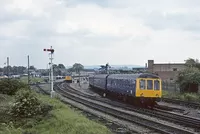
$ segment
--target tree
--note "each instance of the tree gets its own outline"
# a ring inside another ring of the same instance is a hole
[[[29,66],[31,67],[28,69],[35,70],[37,69],[33,66]]]
[[[53,64],[53,68],[54,70],[58,69],[58,66],[55,64]]]
[[[72,68],[72,70],[76,72],[76,73],[80,73],[80,71],[84,70],[84,66],[83,65],[79,63],[75,63]]]
[[[107,65],[103,65],[99,66],[102,68],[99,69],[101,73],[107,73],[108,75],[109,71],[108,73],[109,68],[110,68],[112,67],[108,64],[110,63],[105,64]]]
[[[53,64],[53,70],[54,76],[58,75],[59,68],[58,68],[57,64]]]
[[[22,74],[26,72],[27,72],[27,68],[22,66],[12,66],[14,67],[10,66],[7,68],[7,66],[6,66],[2,68],[0,68],[0,72],[3,72],[4,75],[7,75],[8,70],[10,75],[12,74],[17,75],[18,75]]]
[[[71,67],[72,68],[68,68],[67,71],[71,73],[75,70]]]
[[[99,70],[101,73],[105,73],[106,71],[106,66],[104,65],[99,66],[102,68],[99,68]]]
[[[84,70],[84,66],[83,65],[79,63],[75,63],[72,68],[72,70],[76,71],[75,72],[79,74],[79,83],[78,81],[79,85],[80,86],[81,86],[80,83],[80,71]]]
[[[0,68],[0,72],[3,72],[3,68]]]
[[[198,59],[188,58],[189,59],[185,60],[185,65],[188,67],[195,67],[200,69],[200,64]]]
[[[65,75],[67,71],[64,65],[62,64],[57,64],[59,65],[55,64],[53,65],[54,75]]]
[[[4,75],[9,75],[7,74],[11,75],[13,71],[13,68],[10,66],[7,67],[7,66],[3,68],[3,71]]]
[[[185,61],[186,69],[185,69],[178,74],[177,81],[176,81],[180,86],[181,93],[182,92],[198,92],[198,85],[200,82],[200,64],[197,58],[196,60],[191,58],[190,58],[186,60]]]
[[[178,82],[180,86],[181,92],[198,92],[198,85],[200,82],[200,73],[199,69],[198,69],[194,67],[189,67],[191,68],[187,68],[179,73],[178,76],[177,82]]]
[[[58,68],[61,69],[65,69],[65,66],[62,64],[58,64]]]

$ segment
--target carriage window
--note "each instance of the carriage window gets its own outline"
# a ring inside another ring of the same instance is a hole
[[[156,80],[154,82],[154,90],[160,90],[160,81]]]
[[[137,81],[133,80],[131,82],[134,86],[136,82]]]
[[[126,87],[127,85],[127,81],[126,80],[122,80],[122,87]]]
[[[145,80],[140,80],[140,89],[145,89]]]
[[[148,90],[152,90],[153,88],[153,81],[151,80],[147,80],[147,88]]]
[[[133,86],[132,85],[132,81],[130,79],[128,82],[129,87]]]
[[[126,84],[128,85],[125,87],[130,87],[130,83],[128,79]]]
[[[125,80],[125,87],[129,87],[129,81],[127,80]]]

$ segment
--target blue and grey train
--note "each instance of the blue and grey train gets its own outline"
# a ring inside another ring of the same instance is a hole
[[[102,92],[104,97],[107,95],[111,95],[117,98],[119,98],[125,101],[133,102],[133,104],[138,104],[147,106],[151,106],[151,107],[155,105],[157,100],[161,100],[160,99],[162,95],[162,82],[160,77],[156,75],[148,73],[144,73],[140,74],[97,74],[89,77],[89,84],[93,89],[97,89]]]

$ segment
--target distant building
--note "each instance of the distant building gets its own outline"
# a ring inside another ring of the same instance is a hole
[[[178,73],[182,70],[186,68],[185,63],[163,63],[165,64],[161,63],[163,64],[157,63],[155,65],[154,60],[148,60],[148,70],[149,72],[158,74],[162,79],[164,81],[170,82],[174,82],[176,80]]]

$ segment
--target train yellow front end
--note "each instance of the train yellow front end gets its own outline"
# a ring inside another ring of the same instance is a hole
[[[156,101],[160,101],[160,100],[162,96],[162,82],[160,78],[138,78],[136,81],[137,85],[136,83],[136,97],[141,99],[141,102],[144,102],[145,104],[149,103],[151,105],[155,105]]]
[[[72,83],[72,77],[70,76],[66,76],[65,78],[65,82],[70,83]]]

